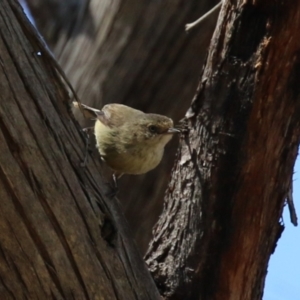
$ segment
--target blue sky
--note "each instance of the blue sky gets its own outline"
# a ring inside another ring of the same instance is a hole
[[[275,252],[271,257],[268,270],[263,300],[300,300],[300,227],[296,227],[291,224],[288,210],[286,206],[283,217],[285,229],[277,245]],[[300,157],[299,155],[294,169],[293,192],[293,196],[299,223],[300,223]]]

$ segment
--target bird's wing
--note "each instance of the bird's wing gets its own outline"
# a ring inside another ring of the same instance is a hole
[[[74,107],[78,107],[82,112],[83,113],[85,118],[90,119],[95,119],[95,118],[99,119],[99,117],[104,116],[104,112],[98,109],[93,108],[84,104],[76,102],[73,102]]]

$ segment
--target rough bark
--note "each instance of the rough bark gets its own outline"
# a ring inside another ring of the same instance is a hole
[[[299,94],[300,50],[300,41],[297,37],[300,29],[300,2],[288,1],[261,1],[226,1],[221,11],[197,94],[185,118],[188,131],[182,139],[173,174],[164,203],[164,210],[155,228],[155,235],[148,250],[146,260],[164,299],[254,300],[262,298],[264,283],[269,259],[284,228],[280,221],[283,207],[290,188],[292,174],[300,139],[300,98]]]
[[[145,111],[165,114],[173,118],[176,122],[183,117],[189,106],[196,89],[199,75],[215,23],[217,14],[213,15],[203,26],[188,34],[184,33],[184,25],[197,19],[218,1],[188,1],[178,0],[156,1],[100,0],[83,1],[27,0],[37,25],[84,103],[100,108],[103,104],[117,102],[126,104]],[[126,210],[126,214],[132,226],[137,241],[143,252],[147,248],[152,228],[162,208],[163,195],[175,156],[176,140],[172,146],[168,146],[162,163],[156,170],[144,176],[124,176],[120,182],[120,198]]]
[[[86,169],[80,166],[84,153],[84,139],[70,111],[70,99],[53,65],[53,61],[46,52],[16,1],[10,0],[1,0],[0,5],[0,175],[0,280],[1,299],[158,299],[159,295],[142,259],[134,246],[123,217],[114,199],[108,199],[105,195],[106,188],[96,160],[91,159]]]

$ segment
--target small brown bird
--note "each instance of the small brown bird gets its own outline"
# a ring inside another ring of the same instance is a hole
[[[143,112],[121,104],[109,104],[104,106],[102,110],[94,109],[80,103],[81,109],[91,111],[97,118],[95,123],[94,132],[96,139],[97,147],[103,160],[119,175],[126,174],[143,174],[155,168],[161,161],[164,151],[164,147],[171,139],[174,133],[180,133],[179,129],[174,128],[172,119],[162,115],[156,114],[148,114]]]

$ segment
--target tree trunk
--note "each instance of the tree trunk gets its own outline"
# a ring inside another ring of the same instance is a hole
[[[177,121],[182,118],[189,106],[196,89],[201,67],[203,63],[214,26],[217,13],[205,22],[202,30],[195,30],[188,34],[184,33],[184,27],[187,22],[192,22],[219,1],[196,1],[170,0],[164,1],[92,0],[88,1],[70,0],[61,1],[51,0],[27,0],[36,22],[37,26],[57,58],[83,102],[91,106],[101,108],[103,104],[116,102],[126,104],[145,111],[165,114]],[[123,176],[120,181],[120,198],[125,208],[127,216],[141,250],[146,251],[150,238],[152,228],[162,208],[163,196],[174,159],[177,144],[174,138],[173,145],[168,146],[161,165],[155,170],[144,176]]]
[[[178,155],[164,203],[164,210],[155,228],[155,235],[148,250],[146,260],[164,299],[254,300],[262,298],[264,284],[269,259],[284,228],[280,221],[285,200],[290,189],[293,170],[299,144],[300,124],[299,72],[300,68],[300,41],[297,37],[300,30],[300,1],[284,1],[280,3],[265,0],[252,2],[238,1],[236,6],[228,1],[223,4],[197,94],[185,118],[188,131],[182,138]]]
[[[0,279],[1,299],[159,299],[159,295],[141,257],[133,245],[126,223],[114,199],[108,199],[105,195],[107,188],[103,183],[103,179],[96,160],[91,160],[85,169],[80,166],[84,153],[84,139],[70,111],[70,100],[53,66],[53,60],[46,52],[16,1],[10,0],[1,0],[0,5],[0,188]]]

